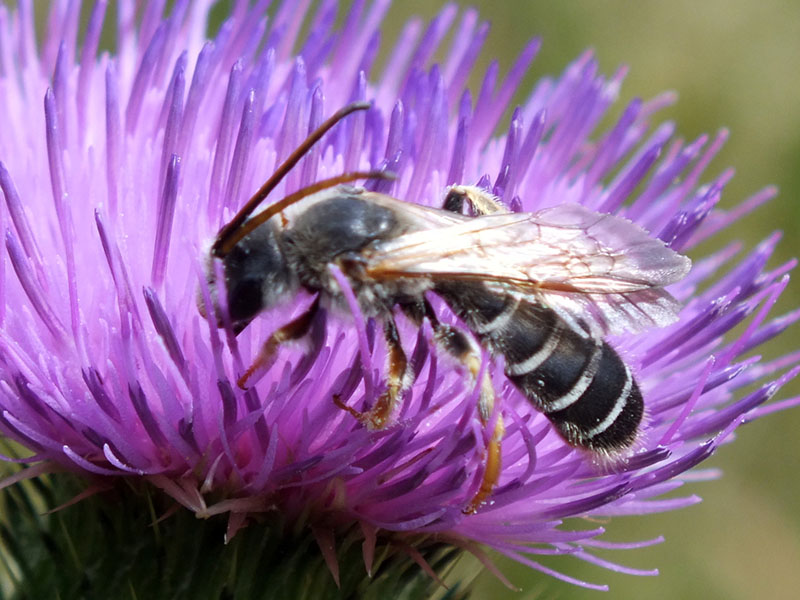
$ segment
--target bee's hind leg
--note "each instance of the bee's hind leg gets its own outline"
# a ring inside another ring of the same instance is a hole
[[[422,304],[403,307],[407,315],[413,320],[421,320],[421,315],[427,318],[433,327],[436,343],[446,352],[466,367],[470,374],[473,382],[477,381],[481,368],[481,354],[474,340],[462,330],[439,322],[429,302],[425,299]],[[488,443],[483,476],[479,490],[464,510],[468,514],[475,513],[491,495],[499,479],[501,471],[501,444],[505,431],[502,414],[498,414],[491,437]],[[495,406],[495,395],[490,376],[487,371],[480,383],[481,388],[478,404],[478,413],[482,424],[486,427],[490,425]]]
[[[471,206],[476,216],[480,216],[497,213],[507,213],[510,211],[499,202],[497,198],[487,192],[476,186],[455,185],[450,187],[444,201],[443,209],[452,212],[462,214],[464,209],[465,202]]]
[[[238,380],[237,385],[243,389],[247,389],[247,383],[255,373],[265,371],[271,367],[274,362],[277,351],[283,343],[301,339],[308,333],[320,308],[320,301],[318,296],[307,311],[272,333],[262,346],[256,358],[252,364]]]
[[[406,387],[406,377],[408,364],[406,356],[401,344],[400,338],[394,318],[390,316],[384,322],[384,333],[389,353],[388,358],[388,365],[387,388],[381,395],[371,409],[365,412],[360,412],[343,403],[338,396],[334,396],[334,403],[340,408],[346,411],[355,417],[362,423],[371,429],[381,429],[386,427],[402,393]]]

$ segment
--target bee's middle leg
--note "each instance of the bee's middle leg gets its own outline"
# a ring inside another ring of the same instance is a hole
[[[477,216],[499,213],[509,213],[508,209],[500,203],[496,197],[476,186],[455,185],[450,187],[443,203],[443,209],[452,212],[463,214],[464,204],[468,202]]]
[[[408,363],[405,353],[402,347],[400,337],[393,317],[389,316],[384,322],[384,333],[389,353],[388,362],[387,388],[381,395],[371,409],[365,412],[358,411],[343,403],[338,396],[334,396],[334,403],[340,408],[346,411],[355,417],[361,422],[371,429],[381,429],[386,427],[406,385],[406,378]]]
[[[422,304],[403,308],[413,321],[424,315],[432,325],[436,342],[442,349],[466,367],[470,374],[473,382],[477,382],[481,368],[481,354],[473,339],[461,329],[440,323],[428,301],[424,300]],[[488,445],[483,476],[479,490],[464,510],[465,513],[475,513],[490,496],[499,479],[501,471],[501,444],[505,431],[502,414],[498,414]],[[478,404],[478,412],[481,422],[485,427],[489,426],[495,408],[495,395],[490,375],[486,372],[480,382],[480,394]]]

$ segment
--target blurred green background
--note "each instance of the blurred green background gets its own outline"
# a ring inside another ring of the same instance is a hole
[[[542,36],[543,47],[522,89],[527,92],[538,77],[560,73],[566,64],[587,48],[593,48],[604,73],[611,74],[621,63],[630,66],[614,115],[633,97],[649,98],[667,89],[679,92],[679,102],[663,112],[660,119],[677,121],[679,135],[688,139],[726,127],[732,131],[728,143],[706,172],[706,181],[730,165],[738,173],[725,190],[722,206],[728,209],[769,182],[780,187],[780,196],[728,232],[725,239],[740,238],[750,247],[778,228],[786,233],[771,266],[800,254],[797,233],[800,220],[800,6],[796,0],[635,2],[619,0],[558,2],[543,0],[493,2],[486,0],[460,4],[476,6],[493,25],[477,74],[493,58],[499,58],[502,72],[508,69],[530,36]],[[498,558],[498,565],[523,592],[510,592],[487,571],[477,577],[474,598],[612,598],[793,599],[800,598],[800,410],[770,416],[740,430],[736,442],[721,449],[706,465],[723,469],[724,478],[683,488],[704,498],[701,504],[673,513],[616,519],[606,524],[608,540],[631,541],[665,535],[664,544],[642,550],[605,552],[606,558],[640,568],[660,568],[660,576],[642,578],[616,574],[571,558],[543,561],[546,565],[591,582],[607,582],[612,588],[610,594],[578,589]],[[396,2],[385,24],[398,28],[410,14],[431,18],[443,5],[429,0]],[[764,356],[776,356],[799,348],[800,324],[766,347]],[[789,286],[774,314],[780,314],[798,306],[800,280]],[[800,395],[800,382],[784,387],[779,397]],[[388,30],[384,37],[384,48],[397,34]],[[470,573],[474,565],[462,560],[462,573]]]
[[[688,139],[728,126],[732,137],[707,171],[706,180],[730,165],[738,172],[726,189],[722,206],[730,208],[768,183],[779,185],[781,195],[714,243],[738,237],[751,247],[777,228],[787,232],[772,267],[800,253],[796,233],[800,221],[800,133],[800,3],[793,0],[623,1],[484,0],[470,2],[494,24],[478,66],[473,88],[491,58],[498,58],[504,73],[533,35],[542,36],[543,48],[521,88],[526,93],[540,76],[557,74],[586,47],[594,48],[603,72],[610,75],[621,63],[631,67],[613,114],[617,115],[631,97],[649,98],[665,90],[678,90],[681,99],[660,116],[678,122],[678,134]],[[741,429],[735,443],[720,450],[707,464],[725,470],[722,480],[688,486],[684,491],[701,495],[705,502],[679,512],[617,519],[606,524],[608,541],[633,541],[666,535],[666,543],[646,549],[605,553],[606,558],[640,568],[660,568],[661,576],[642,578],[620,575],[567,558],[541,561],[548,566],[589,581],[611,584],[611,594],[582,590],[499,558],[497,562],[505,574],[524,591],[512,593],[486,571],[476,577],[474,598],[613,598],[794,599],[800,597],[800,448],[798,444],[800,409],[772,416]],[[409,15],[432,18],[444,3],[430,0],[397,0],[384,24],[383,48],[389,47]],[[777,356],[799,347],[800,325],[766,347],[766,356]],[[794,282],[782,297],[775,315],[796,307],[800,283]],[[449,579],[473,576],[477,562],[465,558]],[[800,395],[800,382],[785,387],[780,397]]]

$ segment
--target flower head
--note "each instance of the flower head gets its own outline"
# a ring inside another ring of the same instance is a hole
[[[108,479],[146,480],[198,515],[228,514],[230,537],[254,515],[274,511],[290,522],[307,522],[336,577],[336,541],[354,529],[360,533],[367,570],[372,569],[377,539],[391,539],[416,559],[414,543],[431,539],[480,553],[481,544],[546,573],[593,588],[547,568],[536,556],[562,553],[624,571],[591,555],[604,529],[570,527],[567,517],[602,517],[681,508],[697,501],[696,496],[658,499],[681,485],[686,472],[709,456],[740,424],[798,401],[764,404],[797,371],[795,354],[767,363],[747,353],[793,323],[800,313],[769,319],[768,312],[786,285],[789,265],[765,269],[777,236],[740,258],[734,245],[696,260],[690,274],[668,289],[682,304],[679,321],[660,329],[608,338],[640,382],[646,411],[641,442],[629,459],[603,469],[565,442],[504,375],[502,362],[485,359],[504,422],[502,471],[488,501],[473,515],[465,510],[481,485],[491,434],[474,409],[481,390],[435,346],[431,326],[401,321],[400,335],[415,376],[387,428],[367,429],[333,400],[366,410],[384,386],[387,349],[356,301],[349,302],[349,315],[314,320],[303,346],[283,346],[260,381],[245,391],[235,384],[272,333],[308,308],[314,297],[301,293],[255,319],[238,335],[216,323],[215,290],[207,284],[208,243],[276,167],[332,112],[353,101],[371,101],[371,108],[341,121],[277,186],[269,202],[320,179],[355,170],[389,170],[398,180],[370,182],[372,188],[407,202],[440,207],[448,184],[474,184],[492,193],[513,212],[531,212],[569,202],[629,219],[683,255],[774,195],[766,188],[729,213],[716,208],[730,172],[704,182],[703,172],[727,134],[683,143],[669,124],[652,126],[653,115],[673,99],[668,95],[631,102],[608,132],[594,132],[616,97],[624,72],[602,77],[591,54],[582,55],[557,78],[542,80],[504,122],[508,105],[539,46],[532,41],[502,81],[493,62],[476,96],[464,88],[488,28],[473,12],[447,7],[423,32],[415,21],[406,25],[382,72],[373,67],[386,0],[354,8],[340,29],[335,29],[336,2],[324,2],[310,16],[287,1],[268,20],[262,8],[238,4],[212,41],[206,41],[208,2],[180,3],[163,19],[159,3],[148,4],[140,18],[122,3],[114,52],[97,54],[107,4],[95,3],[83,41],[77,44],[77,10],[53,8],[44,45],[36,44],[30,3],[0,19],[0,109],[6,117],[0,139],[1,221],[5,243],[0,276],[0,431],[32,450],[33,473],[57,467]],[[431,58],[452,26],[460,31],[438,65]],[[437,306],[440,318],[454,320],[443,303]],[[309,34],[297,37],[306,20]]]

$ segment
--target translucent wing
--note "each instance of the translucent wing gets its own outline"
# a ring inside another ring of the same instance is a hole
[[[593,212],[579,205],[567,204],[532,213],[500,213],[465,219],[446,226],[419,229],[379,244],[367,256],[367,273],[376,278],[431,276],[436,278],[481,280],[505,292],[533,294],[575,326],[580,319],[607,334],[668,324],[675,319],[681,306],[662,288],[681,279],[690,269],[689,259],[673,251],[638,226],[620,217]]]

